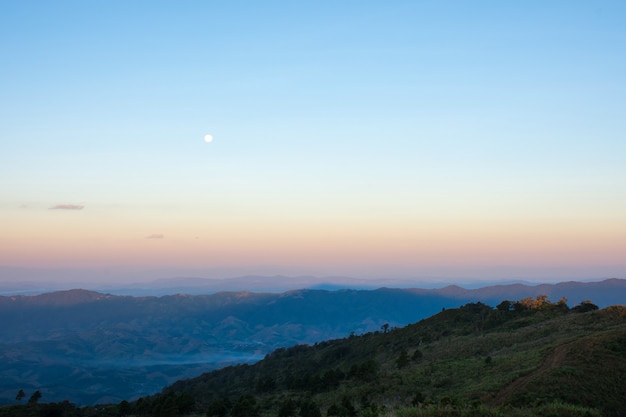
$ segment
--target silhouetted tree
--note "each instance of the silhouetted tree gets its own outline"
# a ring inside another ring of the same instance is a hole
[[[137,400],[135,404],[135,412],[139,415],[144,415],[148,414],[151,407],[150,402],[144,398],[142,397]]]
[[[77,415],[77,409],[76,405],[66,400],[59,403],[46,403],[41,405],[39,409],[39,417],[73,417]]]
[[[572,309],[574,312],[581,313],[598,310],[599,307],[591,302],[590,300],[584,300],[577,306]]]
[[[34,392],[28,401],[28,404],[37,404],[39,400],[42,396],[41,392],[38,390]]]
[[[507,300],[503,300],[496,308],[500,311],[509,311],[512,309],[512,305],[511,301]]]
[[[124,400],[119,403],[118,408],[118,416],[123,417],[130,415],[132,412],[132,408],[128,401]]]
[[[39,417],[64,417],[65,411],[61,404],[53,403],[48,403],[46,404],[42,404],[39,411]]]
[[[21,401],[25,396],[25,392],[21,389],[20,389],[15,398],[17,401]]]

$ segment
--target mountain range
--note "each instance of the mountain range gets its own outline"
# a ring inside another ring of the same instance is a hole
[[[33,295],[0,296],[0,390],[0,403],[12,403],[18,389],[39,390],[48,401],[69,399],[79,404],[113,403],[155,393],[172,382],[233,364],[256,362],[275,349],[362,334],[386,328],[400,327],[421,320],[445,309],[458,307],[469,302],[484,302],[495,306],[503,300],[518,300],[543,294],[556,301],[564,297],[571,306],[588,299],[600,307],[626,303],[626,280],[611,279],[592,283],[569,282],[549,285],[528,286],[520,284],[502,285],[473,289],[450,286],[439,289],[411,289],[341,290],[315,289],[295,290],[281,293],[221,292],[207,295],[123,296],[78,289]]]
[[[302,289],[321,289],[330,290],[351,289],[372,290],[380,288],[423,289],[431,289],[439,291],[447,287],[455,287],[455,281],[448,279],[434,279],[424,280],[391,278],[383,279],[362,279],[342,276],[322,277],[302,275],[298,276],[275,275],[271,276],[255,275],[248,275],[229,278],[205,278],[193,276],[175,276],[148,281],[144,280],[133,281],[131,273],[124,282],[102,279],[90,279],[89,289],[106,294],[140,296],[157,296],[177,294],[204,295],[227,291],[232,292],[263,292],[278,293]],[[0,295],[33,295],[79,288],[85,288],[83,279],[75,278],[76,272],[72,273],[65,271],[44,271],[0,266]],[[465,280],[462,287],[467,290],[480,289],[487,287],[511,287],[518,284],[521,288],[538,287],[549,288],[554,285],[591,284],[606,281],[608,279],[544,284],[520,280],[495,281]],[[45,279],[46,274],[52,274],[53,280]]]

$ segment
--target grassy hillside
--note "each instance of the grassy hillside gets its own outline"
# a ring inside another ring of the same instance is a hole
[[[384,325],[377,331],[342,339],[278,349],[256,364],[231,366],[171,385],[158,395],[142,398],[136,402],[93,408],[70,409],[66,416],[175,416],[180,415],[230,417],[276,416],[281,417],[358,417],[392,416],[403,417],[436,416],[626,416],[626,307],[614,306],[599,310],[592,303],[584,303],[570,310],[563,301],[554,303],[542,297],[514,302],[504,302],[494,308],[481,303],[472,303],[459,308],[445,310],[420,322],[401,328],[390,328]],[[18,413],[37,409],[25,407],[0,408],[0,415],[39,415]]]
[[[137,403],[135,412],[158,411],[158,404],[187,395],[195,400],[197,410],[220,409],[220,404],[234,417],[242,415],[295,415],[308,416],[307,407],[326,415],[348,416],[401,415],[483,415],[596,415],[596,411],[608,416],[626,415],[626,307],[614,307],[593,311],[593,304],[582,304],[571,311],[563,302],[553,303],[541,297],[535,300],[527,299],[517,303],[504,303],[495,309],[480,303],[466,305],[457,309],[448,309],[432,317],[400,329],[388,329],[332,341],[277,350],[255,365],[240,365],[205,374],[198,378],[178,382],[165,390],[161,396],[144,399]],[[217,416],[222,411],[211,411]]]

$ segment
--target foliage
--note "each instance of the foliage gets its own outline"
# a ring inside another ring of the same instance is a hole
[[[601,417],[601,414],[595,409],[558,402],[538,405],[531,407],[511,408],[513,407],[495,407],[485,406],[481,404],[473,404],[462,406],[457,406],[438,403],[400,409],[389,415],[395,417],[533,417],[537,416],[548,417]]]
[[[471,303],[456,309],[447,309],[434,316],[403,328],[387,328],[357,336],[309,345],[278,349],[257,364],[233,366],[174,384],[166,392],[189,392],[202,404],[209,404],[211,395],[235,402],[243,395],[251,394],[258,400],[252,410],[256,415],[285,417],[303,413],[294,406],[310,396],[315,402],[321,415],[349,417],[355,413],[366,417],[415,408],[425,415],[474,415],[477,403],[489,415],[510,415],[501,407],[512,407],[522,416],[526,408],[546,407],[550,404],[561,404],[560,411],[572,407],[600,407],[607,416],[615,410],[625,410],[620,392],[608,388],[618,386],[626,367],[626,357],[622,356],[621,342],[626,332],[626,324],[620,310],[614,308],[602,310],[568,308],[565,298],[553,304],[545,295],[537,298],[503,302],[496,308],[480,303]],[[592,372],[584,360],[605,358],[605,362],[594,361]],[[593,351],[581,356],[585,348]],[[604,387],[602,392],[592,386]]]
[[[39,400],[42,396],[41,392],[38,390],[31,395],[31,396],[28,401],[28,404],[37,404]]]
[[[18,401],[20,401],[24,398],[26,394],[25,393],[21,388],[17,394],[15,399]]]

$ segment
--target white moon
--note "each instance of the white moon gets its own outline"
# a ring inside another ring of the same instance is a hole
[[[204,140],[207,144],[208,143],[212,142],[213,138],[213,136],[209,134],[207,134],[204,136]]]

